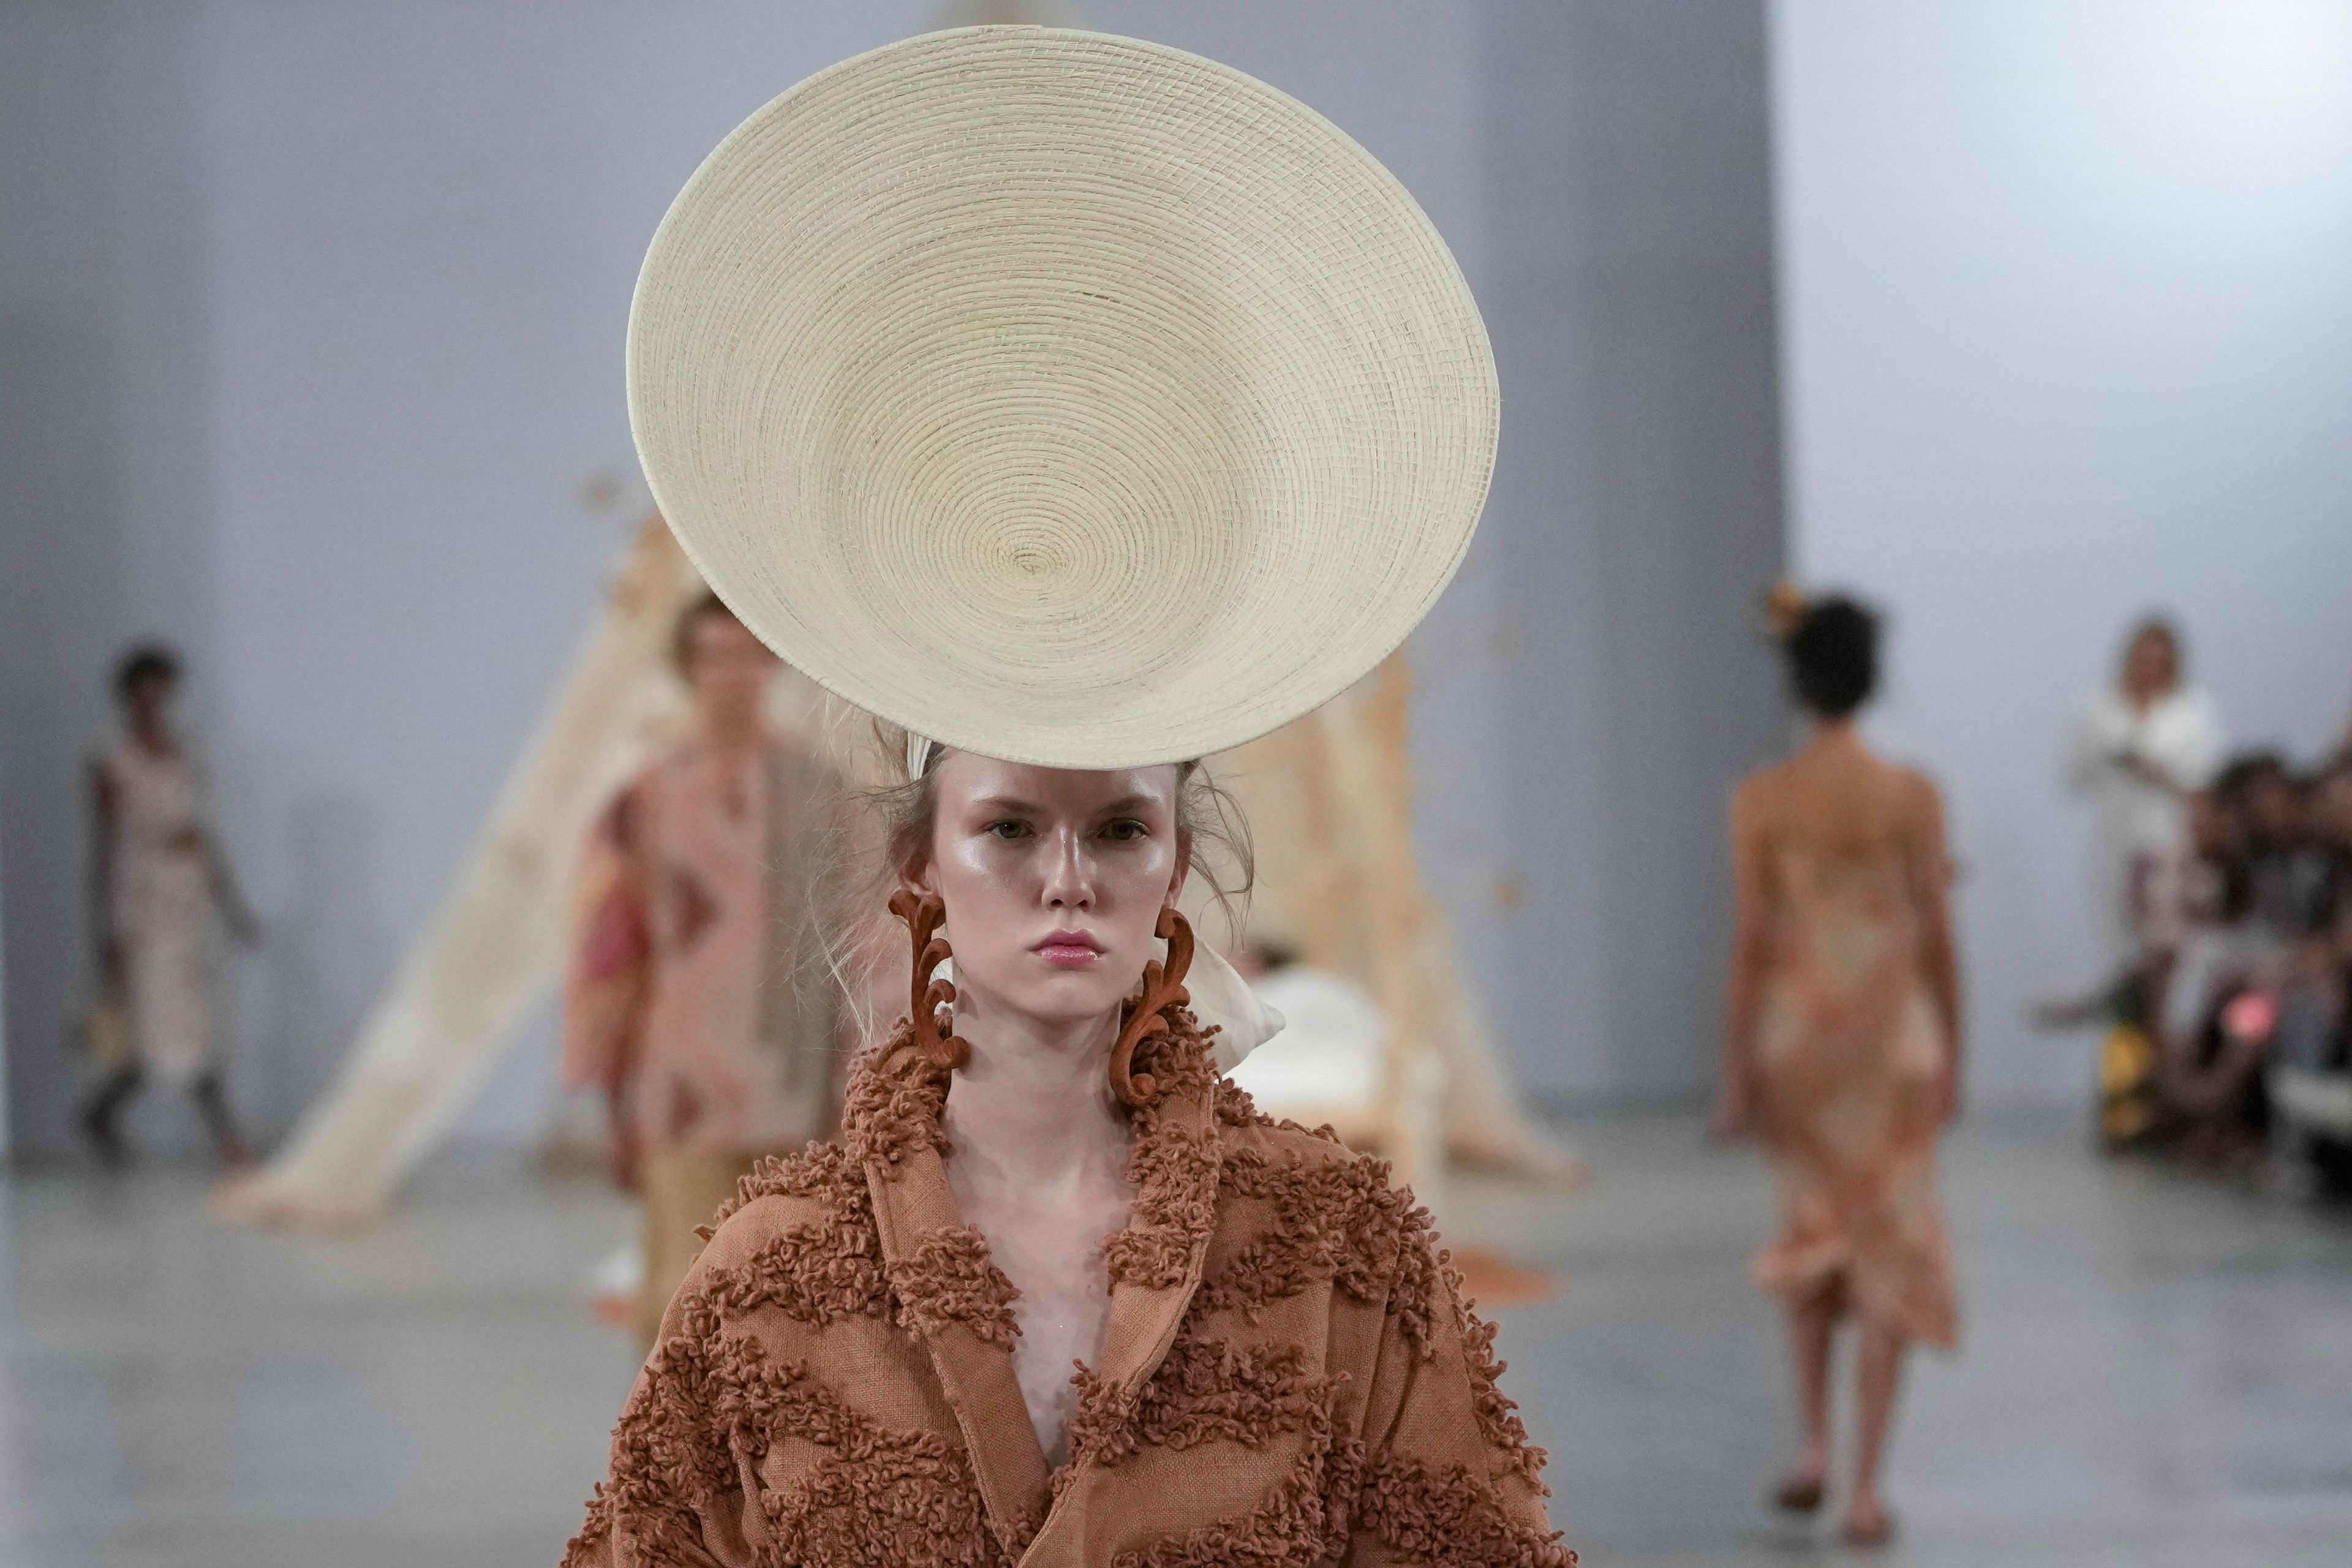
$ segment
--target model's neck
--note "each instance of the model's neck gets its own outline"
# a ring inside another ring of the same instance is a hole
[[[1123,1171],[1130,1137],[1128,1118],[1108,1086],[1108,1063],[1118,1023],[1118,1012],[1076,1023],[1039,1018],[1010,1008],[961,984],[954,1026],[971,1049],[950,1086],[943,1123],[957,1162],[982,1184],[1000,1181],[1039,1193],[1112,1171]]]
[[[1813,719],[1810,740],[1811,746],[1822,749],[1848,749],[1861,745],[1859,731],[1853,716],[1850,714],[1833,718],[1817,717]]]
[[[704,709],[699,715],[700,727],[708,742],[719,752],[731,752],[751,750],[760,742],[762,732],[760,716],[756,711],[740,712],[729,710]]]

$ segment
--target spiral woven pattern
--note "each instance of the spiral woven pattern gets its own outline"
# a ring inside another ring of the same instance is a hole
[[[952,746],[1015,761],[1103,769],[1201,756],[1261,735],[1339,693],[1402,640],[1454,573],[1476,522],[1493,463],[1498,402],[1491,353],[1471,294],[1433,226],[1384,167],[1314,111],[1246,75],[1166,47],[1072,30],[988,27],[927,35],[854,58],[804,80],[751,116],[698,169],[656,234],[635,297],[627,353],[632,426],[656,500],[696,565],[746,624],[792,663],[843,698]]]

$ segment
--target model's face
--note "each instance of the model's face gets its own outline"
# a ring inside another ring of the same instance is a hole
[[[2170,633],[2158,626],[2141,628],[2126,651],[2123,682],[2127,692],[2137,698],[2151,698],[2171,691],[2178,682],[2179,650]]]
[[[2339,844],[2352,844],[2352,769],[2338,767],[2324,775],[2315,789],[2311,813],[2315,828]]]
[[[175,683],[168,678],[152,677],[136,682],[123,693],[121,700],[126,718],[132,728],[142,733],[161,733],[165,728]]]
[[[740,728],[758,716],[766,686],[780,661],[755,636],[730,615],[706,615],[694,626],[689,636],[685,674],[698,709],[707,720],[729,728]]]
[[[2248,796],[2249,816],[2255,832],[2275,842],[2297,837],[2303,826],[2302,800],[2293,784],[2284,777],[2263,776],[2255,783]]]
[[[1176,834],[1177,769],[1173,764],[1104,772],[1044,768],[950,751],[933,770],[936,812],[930,858],[912,885],[942,900],[961,1006],[1003,1010],[1059,1025],[1079,1024],[1110,1012],[1138,987],[1145,963],[1158,955],[1155,930],[1162,908],[1173,903],[1184,879],[1184,857]]]
[[[2217,862],[2233,853],[2239,845],[2239,826],[2232,813],[2210,791],[2200,790],[2188,795],[2188,820],[2192,845],[2199,855]]]

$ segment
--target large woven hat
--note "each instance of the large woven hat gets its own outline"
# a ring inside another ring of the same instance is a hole
[[[1103,769],[1202,756],[1263,734],[1341,691],[1402,641],[1456,570],[1485,500],[1497,431],[1497,385],[1481,320],[1455,262],[1424,214],[1381,164],[1315,111],[1241,72],[1163,46],[1072,30],[992,26],[920,36],[813,75],[751,116],[702,163],[669,210],[645,260],[630,321],[627,377],[634,433],[656,499],[692,560],[737,615],[780,654],[841,697],[949,745],[1015,761]]]

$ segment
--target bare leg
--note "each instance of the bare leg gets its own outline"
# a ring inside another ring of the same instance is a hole
[[[1791,1305],[1788,1312],[1788,1331],[1798,1398],[1801,1446],[1799,1456],[1775,1494],[1776,1504],[1785,1510],[1809,1512],[1819,1506],[1830,1465],[1830,1385],[1832,1353],[1838,1303],[1833,1295],[1825,1291]]]
[[[208,1074],[194,1080],[190,1089],[212,1137],[217,1160],[222,1165],[235,1169],[251,1163],[251,1152],[236,1125],[217,1074]]]
[[[126,1163],[129,1152],[115,1123],[121,1109],[141,1085],[142,1075],[140,1068],[134,1066],[121,1068],[103,1080],[85,1105],[81,1118],[83,1127],[101,1163],[113,1168]]]
[[[1893,1420],[1906,1345],[1905,1340],[1888,1328],[1866,1321],[1862,1324],[1858,1382],[1858,1443],[1853,1489],[1843,1527],[1847,1540],[1858,1544],[1878,1544],[1891,1535],[1892,1522],[1879,1492],[1882,1463]]]

